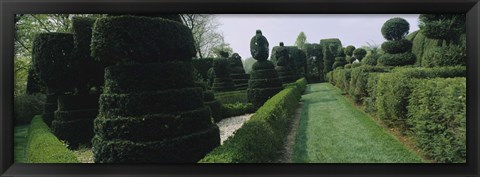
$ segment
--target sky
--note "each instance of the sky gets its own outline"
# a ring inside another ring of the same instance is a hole
[[[297,37],[300,32],[304,32],[307,38],[307,43],[319,43],[320,39],[331,38],[339,38],[343,46],[354,45],[355,47],[368,46],[368,43],[380,46],[385,40],[381,33],[381,28],[384,22],[393,17],[402,17],[410,23],[410,32],[418,31],[418,18],[419,14],[216,14],[217,19],[220,24],[218,31],[223,33],[225,42],[230,44],[234,52],[239,53],[243,60],[244,59],[251,57],[249,46],[250,40],[255,34],[256,29],[261,29],[263,34],[269,42],[270,52],[273,46],[279,46],[279,42],[284,42],[285,46],[293,46]]]

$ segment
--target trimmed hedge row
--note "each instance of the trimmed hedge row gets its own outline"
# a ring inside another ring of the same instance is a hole
[[[393,72],[380,75],[378,82],[376,93],[376,102],[378,117],[390,126],[394,126],[400,128],[403,132],[408,129],[406,122],[407,115],[408,97],[411,93],[411,90],[414,85],[413,79],[432,78],[464,77],[466,76],[466,67],[457,66],[455,67],[422,68],[395,68]]]
[[[96,22],[92,34],[92,42],[91,44],[92,56],[106,65],[113,65],[116,63],[153,63],[166,61],[190,60],[196,53],[193,36],[190,30],[186,26],[179,22],[158,18],[153,18],[137,16],[116,16],[114,17],[99,18]]]
[[[434,79],[421,79],[416,81],[409,97],[408,115],[407,124],[411,127],[410,134],[416,145],[420,148],[431,158],[440,163],[466,163],[466,78],[436,78]]]
[[[58,139],[51,132],[47,125],[42,120],[41,116],[35,116],[32,120],[30,125],[27,139],[26,152],[26,161],[29,163],[79,163],[79,162],[75,155]]]
[[[301,93],[302,91],[297,88],[303,88],[306,86],[306,82],[302,81],[297,81],[296,84],[301,84],[297,87],[291,86],[286,88],[267,101],[241,128],[237,130],[234,136],[226,140],[223,145],[216,148],[199,161],[201,163],[250,163],[273,162],[278,156],[278,151],[282,148],[288,132],[289,123],[294,116],[295,111],[297,107],[298,101],[301,97]]]
[[[222,118],[226,118],[236,116],[245,115],[243,114],[253,113],[256,111],[252,104],[250,103],[235,103],[233,104],[223,104],[221,108],[221,112]]]
[[[215,97],[220,103],[225,104],[245,103],[247,103],[248,102],[246,90],[241,90],[239,91],[223,92],[219,93],[215,93]]]
[[[387,72],[391,69],[390,68],[384,67],[378,67],[365,65],[363,66],[357,67],[353,69],[352,68],[350,82],[347,88],[345,89],[348,89],[348,93],[352,96],[353,100],[357,103],[361,102],[363,97],[369,97],[370,95],[368,94],[367,87],[368,82],[369,74],[379,72]]]
[[[350,85],[350,81],[352,70],[353,69],[339,69],[332,71],[332,77],[330,82],[334,85],[340,88],[344,93],[348,93]]]

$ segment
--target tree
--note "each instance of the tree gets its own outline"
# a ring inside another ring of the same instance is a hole
[[[181,18],[184,23],[191,31],[193,35],[194,39],[194,44],[197,51],[197,58],[203,58],[212,57],[215,53],[213,49],[224,43],[223,35],[216,30],[220,25],[216,19],[214,15],[208,14],[181,14]]]
[[[384,38],[388,40],[400,40],[402,39],[408,34],[409,30],[409,23],[404,19],[399,17],[395,17],[388,20],[384,23],[381,29],[381,32]]]
[[[222,38],[222,42],[219,44],[213,47],[212,50],[215,56],[215,57],[219,57],[221,56],[220,53],[221,51],[226,52],[227,52],[229,56],[230,55],[234,53],[233,49],[230,46],[230,44],[225,42],[223,38],[223,35]]]
[[[460,35],[465,33],[466,29],[465,22],[466,18],[464,14],[421,14],[419,17],[419,27],[422,31],[425,36],[432,39],[440,39],[445,40],[448,42],[453,42],[458,43]]]
[[[304,46],[307,41],[306,36],[304,32],[300,32],[298,36],[297,37],[295,44],[295,46],[296,46],[300,49],[304,49]]]

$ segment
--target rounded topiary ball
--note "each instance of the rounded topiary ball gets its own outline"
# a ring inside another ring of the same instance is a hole
[[[388,40],[398,40],[402,39],[408,34],[409,28],[410,27],[408,22],[405,19],[398,17],[387,20],[385,23],[384,23],[381,29],[381,32],[384,38]]]
[[[350,45],[346,47],[344,51],[344,53],[348,56],[352,56],[353,54],[353,52],[356,48],[354,46]]]
[[[362,48],[357,48],[359,49],[355,49],[353,52],[354,57],[360,61],[366,56],[367,52],[366,50]]]
[[[388,41],[384,42],[381,46],[382,50],[386,52],[387,53],[395,54],[398,53],[402,53],[411,51],[412,47],[412,42],[406,39],[400,39],[402,40]]]

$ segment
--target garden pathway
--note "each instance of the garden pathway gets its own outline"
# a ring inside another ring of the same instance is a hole
[[[302,97],[304,104],[296,137],[292,161],[295,163],[420,163],[424,161],[421,158],[403,144],[386,130],[380,126],[363,112],[358,109],[342,95],[339,89],[328,83],[322,83],[308,85],[306,92]]]

